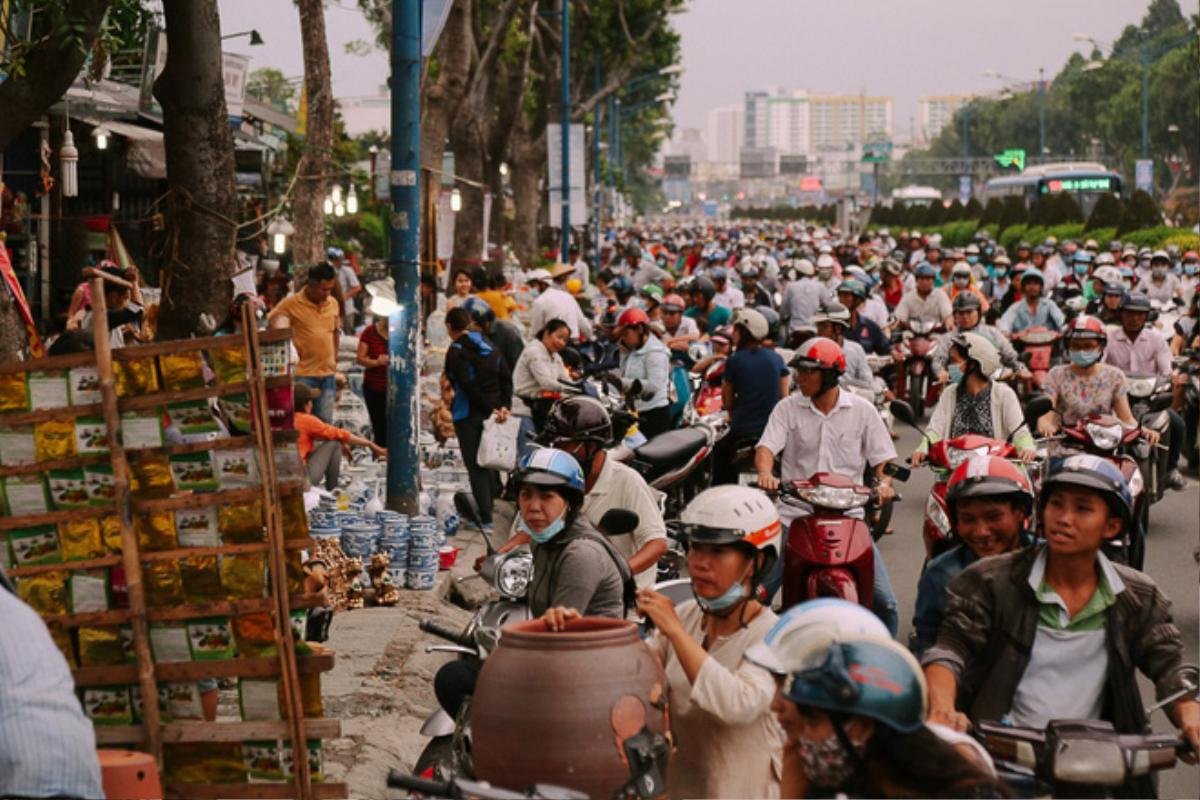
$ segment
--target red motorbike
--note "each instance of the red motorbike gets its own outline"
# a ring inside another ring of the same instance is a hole
[[[905,371],[907,375],[907,398],[919,420],[923,416],[926,408],[935,404],[940,390],[937,382],[931,379],[931,357],[937,343],[937,339],[934,334],[944,329],[940,324],[932,320],[910,319],[908,323],[908,332],[903,336],[902,351],[905,356]],[[897,388],[903,391],[906,387],[900,386]]]
[[[1043,326],[1035,326],[1011,335],[1012,344],[1019,351],[1021,360],[1025,364],[1032,377],[1025,380],[1024,394],[1028,396],[1038,390],[1044,383],[1048,373],[1053,364],[1057,344],[1061,334]]]
[[[925,504],[923,527],[922,531],[927,562],[949,549],[956,543],[946,501],[947,483],[951,473],[965,460],[974,456],[996,456],[1009,459],[1016,453],[1015,449],[1011,443],[976,434],[969,434],[937,442],[929,446],[926,464],[935,472],[935,481]]]
[[[786,609],[803,601],[820,597],[836,597],[871,608],[873,594],[874,562],[873,539],[870,527],[865,519],[849,516],[846,512],[879,503],[875,490],[843,476],[821,472],[805,480],[781,487],[781,495],[798,499],[812,507],[812,513],[793,520],[789,528],[784,555],[782,608]],[[909,470],[890,464],[889,474],[901,480],[907,479]]]

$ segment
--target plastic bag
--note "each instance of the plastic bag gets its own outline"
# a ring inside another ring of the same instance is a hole
[[[516,467],[518,434],[520,426],[520,418],[510,415],[504,423],[498,422],[493,416],[483,422],[483,431],[477,456],[478,465],[483,468],[504,471],[511,471]]]

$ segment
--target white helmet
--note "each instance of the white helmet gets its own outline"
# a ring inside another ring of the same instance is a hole
[[[781,553],[781,524],[776,506],[764,492],[749,486],[733,485],[723,485],[710,488],[696,495],[681,513],[678,525],[681,534],[687,542],[714,544],[744,543],[768,554],[768,558],[758,571],[764,575]]]
[[[990,378],[1000,369],[1001,363],[997,348],[985,337],[979,334],[970,332],[964,332],[954,336],[951,340],[951,344],[965,350],[969,360],[978,361],[983,375]]]
[[[777,675],[784,675],[802,668],[811,653],[824,650],[833,642],[852,637],[868,637],[891,638],[886,626],[873,612],[863,606],[837,598],[820,598],[800,603],[784,612],[762,641],[754,644],[744,653],[747,660]]]
[[[801,275],[812,277],[815,273],[815,267],[812,261],[806,258],[800,258],[795,261],[794,265],[796,269]]]
[[[1114,266],[1102,266],[1095,269],[1092,276],[1092,280],[1098,280],[1106,284],[1114,283],[1118,284],[1122,282],[1122,277],[1120,271]]]
[[[741,325],[755,340],[761,340],[767,337],[770,329],[769,323],[763,314],[751,308],[740,308],[735,310],[729,324],[734,327]]]
[[[817,268],[824,270],[832,270],[834,266],[835,262],[831,254],[822,252],[819,256],[817,262]]]

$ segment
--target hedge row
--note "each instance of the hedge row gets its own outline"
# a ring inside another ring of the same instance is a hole
[[[999,225],[995,223],[980,226],[978,219],[919,228],[923,235],[941,234],[943,245],[953,247],[963,247],[970,243],[977,232],[984,232],[1011,253],[1019,242],[1026,241],[1035,245],[1040,244],[1053,235],[1060,242],[1067,239],[1082,241],[1094,238],[1103,249],[1111,240],[1119,238],[1122,243],[1142,247],[1159,248],[1174,244],[1182,250],[1200,250],[1200,234],[1164,226],[1145,228],[1128,232],[1118,236],[1116,227],[1098,228],[1086,232],[1084,223],[1070,223],[1052,226],[1024,225],[1009,225],[997,237]],[[888,226],[871,225],[870,230]]]

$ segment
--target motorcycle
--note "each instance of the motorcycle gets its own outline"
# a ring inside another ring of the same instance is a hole
[[[1019,353],[1021,361],[1025,364],[1031,375],[1025,382],[1023,395],[1028,396],[1039,390],[1044,383],[1050,369],[1053,365],[1057,343],[1060,338],[1060,333],[1041,326],[1035,326],[1011,335],[1012,343]]]
[[[1186,429],[1182,452],[1193,469],[1200,466],[1200,448],[1198,448],[1198,429],[1200,421],[1200,350],[1184,350],[1173,362],[1174,372],[1188,375],[1184,389],[1184,417]]]
[[[904,352],[908,377],[908,399],[918,419],[923,417],[927,407],[936,401],[936,385],[930,378],[932,353],[936,345],[934,334],[943,327],[937,321],[920,319],[910,319],[908,323],[908,331],[904,334],[902,347]]]
[[[866,515],[872,505],[879,505],[877,491],[843,476],[821,472],[803,480],[780,486],[780,494],[785,500],[794,499],[811,506],[811,513],[794,518],[788,530],[783,561],[782,608],[786,609],[803,601],[820,597],[836,597],[871,608],[874,591],[874,536],[866,520],[846,513],[861,508]],[[888,464],[887,473],[898,480],[907,480],[910,471],[895,464]]]
[[[1168,489],[1169,458],[1170,424],[1167,408],[1171,406],[1173,391],[1171,379],[1155,375],[1130,374],[1126,376],[1125,384],[1132,413],[1142,427],[1157,431],[1160,437],[1159,442],[1139,465],[1145,478],[1150,502],[1155,503],[1162,499]]]
[[[1180,318],[1183,304],[1181,300],[1175,299],[1167,299],[1163,300],[1151,300],[1152,311],[1149,320],[1169,342],[1175,328],[1175,324]]]

